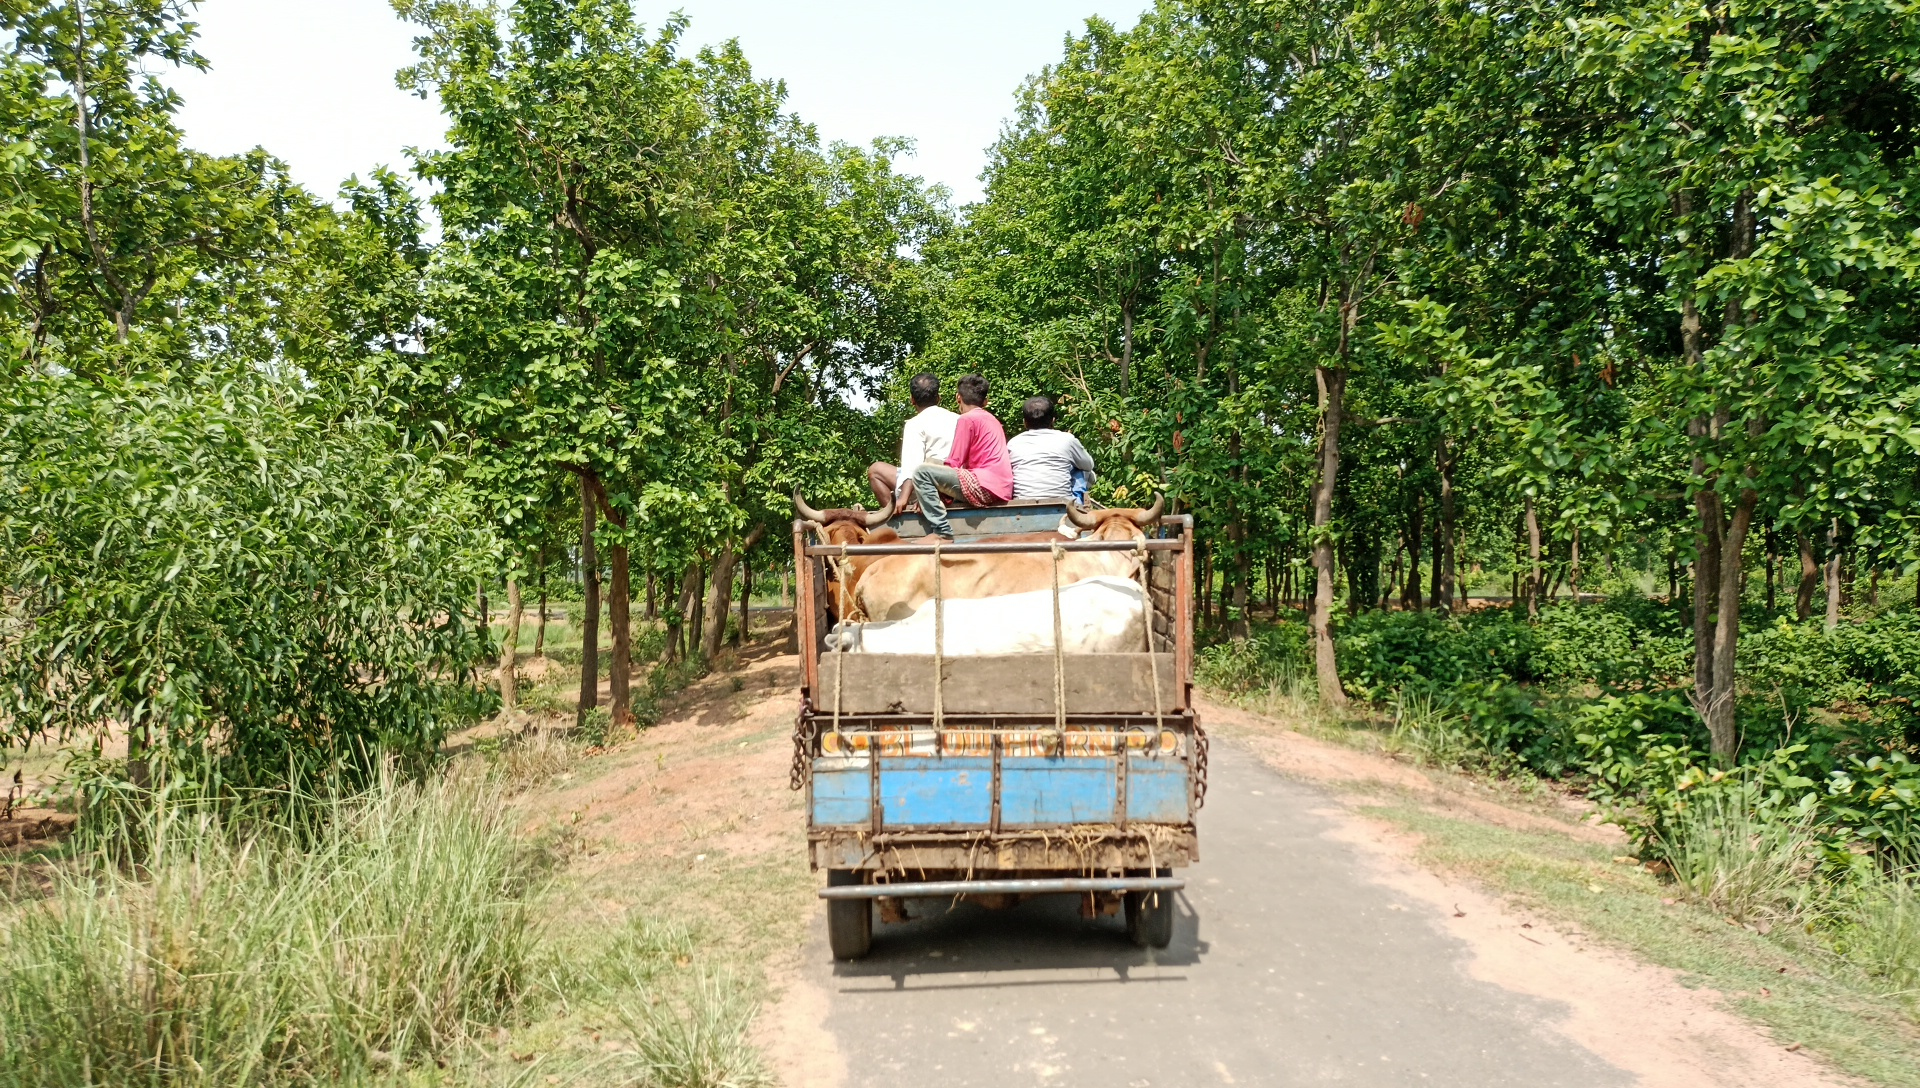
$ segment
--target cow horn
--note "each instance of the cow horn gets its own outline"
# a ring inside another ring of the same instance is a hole
[[[793,506],[803,519],[819,524],[823,524],[826,516],[823,512],[807,505],[801,496],[800,489],[796,487],[793,494]]]
[[[879,527],[887,522],[894,514],[898,505],[897,500],[890,502],[880,510],[863,515],[863,522],[868,529]]]
[[[1069,499],[1066,505],[1068,519],[1078,528],[1086,530],[1098,529],[1102,520],[1084,507]]]
[[[1155,523],[1160,520],[1165,507],[1165,498],[1164,493],[1156,492],[1155,500],[1151,507],[1131,515],[1134,522],[1137,526],[1144,527]]]

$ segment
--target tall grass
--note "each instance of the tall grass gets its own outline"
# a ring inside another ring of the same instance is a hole
[[[1885,876],[1875,869],[1864,880],[1860,898],[1850,911],[1848,923],[1842,933],[1841,946],[1847,958],[1889,992],[1900,999],[1913,1014],[1920,1015],[1920,886],[1915,885],[1912,874]]]
[[[701,971],[677,994],[622,1005],[616,1012],[636,1043],[632,1065],[643,1088],[769,1088],[774,1082],[748,1038],[757,1007],[737,980],[726,974]]]
[[[1694,898],[1741,922],[1764,921],[1800,915],[1811,907],[1821,890],[1815,880],[1821,849],[1812,813],[1758,812],[1747,790],[1730,789],[1706,792],[1689,800],[1678,812],[1662,845],[1676,883]]]
[[[329,807],[317,831],[234,823],[210,806],[157,804],[146,814],[140,865],[105,850],[57,872],[50,893],[17,897],[0,915],[0,1085],[267,1085],[351,1081],[443,1054],[477,1027],[500,1022],[514,1006],[538,938],[529,899],[540,868],[477,780],[442,780],[414,786],[386,780],[354,799],[316,802]]]
[[[1490,760],[1483,744],[1478,744],[1466,731],[1464,721],[1436,704],[1431,694],[1396,691],[1393,696],[1392,715],[1393,726],[1384,743],[1390,753],[1407,753],[1418,764],[1453,768],[1488,765]]]

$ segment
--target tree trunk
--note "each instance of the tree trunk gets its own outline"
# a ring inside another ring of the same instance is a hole
[[[1342,367],[1319,366],[1316,370],[1321,428],[1318,472],[1313,494],[1313,512],[1315,593],[1310,622],[1315,651],[1317,685],[1321,701],[1337,707],[1347,702],[1338,673],[1336,653],[1330,622],[1334,592],[1334,546],[1331,508],[1339,470],[1339,438],[1343,413],[1346,372]]]
[[[1403,609],[1414,611],[1420,610],[1423,606],[1421,591],[1422,549],[1425,534],[1422,504],[1417,501],[1409,515],[1405,532],[1408,557],[1407,575],[1401,594]]]
[[[517,709],[517,678],[516,667],[517,645],[523,614],[522,594],[517,578],[510,576],[507,580],[508,611],[506,629],[501,648],[498,671],[498,680],[503,712],[510,713]]]
[[[1842,598],[1841,575],[1841,550],[1839,544],[1839,521],[1835,518],[1831,520],[1828,538],[1828,559],[1826,568],[1827,591],[1825,629],[1830,632],[1836,629],[1839,621]]]
[[[1442,565],[1441,559],[1445,546],[1440,524],[1437,519],[1433,526],[1429,547],[1429,568],[1428,607],[1437,610],[1442,607],[1441,597]]]
[[[1568,570],[1568,580],[1570,589],[1575,605],[1581,604],[1580,573],[1580,531],[1577,526],[1572,532],[1570,547],[1570,558]]]
[[[631,592],[628,548],[623,544],[610,548],[611,582],[609,589],[609,622],[612,640],[612,659],[610,663],[610,719],[613,726],[620,728],[631,726],[633,719],[631,708]]]
[[[668,651],[674,661],[682,661],[688,657],[691,641],[688,631],[695,614],[695,601],[700,585],[700,563],[696,560],[689,564],[683,573],[672,619],[673,625],[668,642]]]
[[[742,555],[740,581],[741,588],[740,597],[739,622],[736,637],[737,644],[743,647],[751,642],[750,619],[752,584],[752,570],[749,557]]]
[[[725,640],[725,630],[730,611],[732,592],[732,579],[738,556],[732,546],[728,545],[720,549],[713,562],[711,582],[707,589],[707,599],[702,609],[705,617],[701,645],[703,659],[710,667],[719,656]]]
[[[1432,558],[1439,570],[1438,607],[1450,612],[1454,609],[1457,592],[1457,563],[1456,550],[1457,524],[1457,498],[1454,483],[1454,454],[1451,439],[1443,435],[1439,442],[1438,464],[1440,485],[1439,523],[1441,550]]]
[[[1538,620],[1540,601],[1544,588],[1542,562],[1541,535],[1535,500],[1530,497],[1526,500],[1524,514],[1527,536],[1530,571],[1527,586],[1527,610],[1529,620]]]
[[[1213,592],[1213,557],[1211,548],[1202,544],[1200,560],[1200,590],[1199,611],[1200,621],[1204,624],[1211,621]]]
[[[1711,650],[1714,644],[1716,591],[1721,581],[1720,561],[1723,549],[1723,525],[1718,494],[1711,490],[1703,490],[1695,498],[1698,514],[1696,530],[1696,557],[1692,581],[1695,657],[1695,698],[1706,698],[1714,689],[1714,656]],[[1704,466],[1696,465],[1696,471],[1704,472]]]
[[[1736,723],[1735,676],[1736,656],[1743,577],[1742,554],[1757,499],[1755,491],[1745,490],[1739,496],[1733,517],[1724,530],[1722,550],[1718,563],[1717,604],[1712,653],[1711,687],[1700,711],[1709,731],[1712,753],[1716,759],[1729,764],[1737,757],[1738,736]],[[1702,586],[1696,582],[1695,595],[1703,595]]]
[[[1796,619],[1804,622],[1810,617],[1813,597],[1821,571],[1816,561],[1811,538],[1805,532],[1797,534],[1801,574],[1796,596]]]
[[[582,510],[581,562],[583,573],[583,611],[581,629],[581,675],[576,724],[584,726],[587,711],[598,705],[598,648],[601,586],[597,550],[594,535],[597,525],[597,511],[592,482],[583,475],[580,480],[580,494]]]
[[[657,595],[657,578],[656,573],[650,565],[646,577],[646,587],[645,618],[650,622],[658,620]]]
[[[1231,637],[1242,638],[1250,637],[1250,622],[1248,617],[1249,599],[1249,589],[1252,577],[1251,556],[1247,549],[1246,533],[1244,525],[1239,533],[1239,547],[1234,561],[1235,581],[1233,604],[1236,613],[1231,620],[1229,632]]]
[[[538,618],[534,651],[534,657],[544,657],[544,644],[549,616],[547,586],[547,576],[545,552],[543,547],[541,554],[541,566],[538,578]]]
[[[731,605],[734,569],[758,542],[764,531],[764,527],[756,527],[737,548],[731,543],[720,550],[713,561],[711,586],[707,587],[706,599],[702,608],[705,618],[702,634],[702,652],[705,661],[710,665],[717,659],[725,640],[725,633]],[[743,628],[745,612],[742,604]]]
[[[1776,589],[1778,568],[1777,535],[1770,525],[1764,532],[1765,592],[1766,609],[1771,613],[1777,608],[1777,593]]]

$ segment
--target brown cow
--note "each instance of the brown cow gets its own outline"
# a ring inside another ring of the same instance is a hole
[[[940,593],[945,599],[972,599],[1051,588],[1054,583],[1053,558],[1049,552],[955,555],[942,557]],[[935,595],[932,556],[895,555],[875,558],[860,569],[858,582],[849,584],[857,607],[848,611],[875,620],[904,619]],[[1157,496],[1153,505],[1145,509],[1110,509],[1094,512],[1067,503],[1068,517],[1081,531],[1079,540],[1144,540],[1144,528],[1158,521],[1164,509],[1164,496]],[[1138,555],[1126,552],[1062,552],[1058,583],[1063,586],[1098,574],[1132,578],[1138,571]],[[993,535],[991,542],[1066,542],[1057,532]]]
[[[796,512],[820,534],[824,543],[832,545],[887,544],[901,541],[898,533],[884,524],[895,513],[893,508],[869,512],[860,507],[819,510],[806,505],[797,487],[792,498]],[[850,556],[845,560],[829,560],[827,567],[826,608],[835,621],[841,619],[840,604],[843,597],[848,603],[849,618],[859,620],[867,618],[859,612],[856,602],[857,585],[865,569],[882,557],[870,556]],[[845,587],[839,584],[844,577]]]

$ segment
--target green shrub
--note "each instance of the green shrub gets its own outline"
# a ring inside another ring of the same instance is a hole
[[[488,656],[485,634],[472,619],[471,588],[492,561],[493,540],[450,452],[418,443],[372,413],[344,413],[314,393],[250,370],[183,380],[99,379],[8,369],[0,375],[0,722],[6,743],[95,733],[107,725],[150,730],[155,745],[224,758],[229,776],[265,784],[350,763],[370,773],[367,752],[430,754],[447,730],[485,708],[470,676]]]
[[[47,897],[8,906],[0,926],[0,1085],[168,1084],[199,1085],[329,1083],[442,1056],[477,1028],[502,1022],[523,990],[536,932],[528,897],[539,875],[538,859],[515,841],[513,822],[484,783],[468,781],[405,785],[385,780],[363,797],[333,802],[317,837],[271,827],[237,834],[209,807],[163,803],[149,808],[148,853],[138,869],[122,868],[111,855],[61,872]]]
[[[1375,701],[1404,686],[1439,689],[1469,681],[1503,679],[1521,681],[1534,679],[1530,658],[1538,642],[1534,629],[1508,611],[1451,614],[1428,612],[1368,612],[1345,619],[1338,630],[1340,662],[1343,680],[1350,693]]]
[[[1201,684],[1228,694],[1241,694],[1293,683],[1312,672],[1311,642],[1305,624],[1282,623],[1257,630],[1252,638],[1236,639],[1203,648],[1196,663],[1196,672]]]

